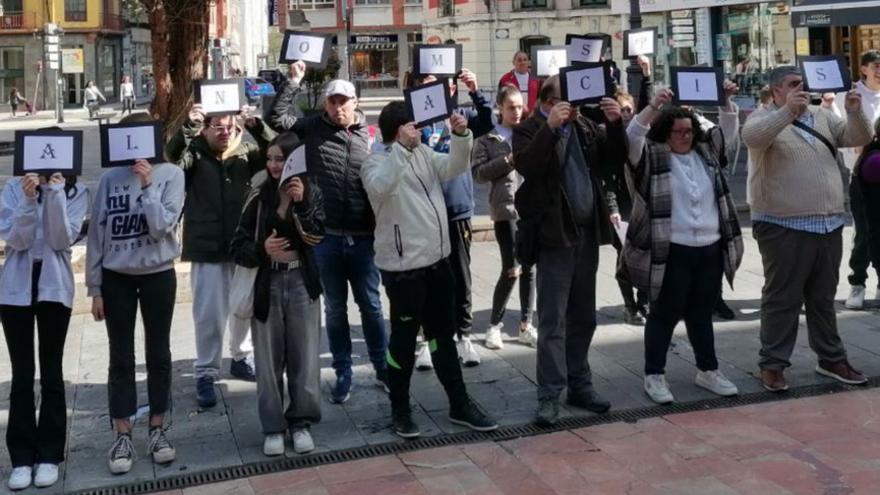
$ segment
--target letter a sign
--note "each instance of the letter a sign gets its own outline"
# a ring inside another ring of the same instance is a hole
[[[418,79],[428,75],[433,75],[438,78],[447,77],[451,78],[457,76],[462,67],[462,45],[458,44],[446,44],[442,45],[415,45],[414,50],[414,74]]]
[[[311,32],[291,31],[286,31],[283,40],[279,59],[279,63],[291,63],[295,61],[303,61],[308,67],[321,68],[325,68],[331,51],[331,35],[327,34]]]
[[[454,104],[447,88],[447,79],[444,78],[434,82],[422,85],[412,89],[404,89],[404,99],[412,121],[419,127],[446,119],[453,112]]]
[[[77,176],[81,174],[82,162],[83,131],[50,130],[42,131],[24,131],[18,130],[14,132],[15,146],[13,161],[13,173],[16,177],[31,173],[36,173],[42,175],[50,175],[56,172],[60,172],[66,176]]]
[[[105,125],[100,126],[100,135],[102,159],[102,167],[108,167],[129,166],[134,164],[135,160],[143,159],[153,163],[162,163],[163,135],[163,123],[156,121],[121,124]]]

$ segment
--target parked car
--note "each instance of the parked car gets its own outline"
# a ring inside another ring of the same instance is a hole
[[[277,69],[265,69],[258,72],[258,77],[263,79],[270,83],[274,86],[276,92],[280,91],[282,84],[287,81],[287,78],[283,72]]]
[[[264,97],[274,97],[276,92],[272,84],[261,78],[245,78],[245,89],[247,98],[250,104],[260,106]]]

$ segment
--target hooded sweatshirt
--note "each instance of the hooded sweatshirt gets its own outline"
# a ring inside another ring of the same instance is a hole
[[[42,266],[38,283],[38,301],[56,302],[71,309],[74,295],[74,278],[71,263],[71,246],[79,234],[89,203],[88,189],[79,183],[65,191],[65,184],[41,185],[40,199],[27,197],[21,189],[21,177],[15,177],[6,184],[0,197],[0,237],[6,242],[5,251],[6,258],[0,278],[0,305],[27,306],[32,305],[32,273],[34,262],[40,261]]]
[[[141,275],[161,272],[173,268],[174,259],[181,253],[177,230],[184,199],[185,179],[183,170],[171,164],[164,163],[153,166],[151,186],[142,189],[140,178],[127,168],[114,168],[104,173],[99,184],[93,207],[88,238],[86,286],[90,297],[101,296],[102,269],[129,275]]]

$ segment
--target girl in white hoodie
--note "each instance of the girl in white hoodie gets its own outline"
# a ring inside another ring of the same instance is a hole
[[[5,243],[5,262],[0,280],[0,314],[12,368],[12,379],[6,440],[13,468],[7,484],[12,491],[27,488],[33,482],[38,487],[49,487],[57,481],[59,463],[64,460],[67,414],[62,366],[63,351],[70,318],[74,292],[74,281],[71,263],[71,246],[77,239],[88,205],[88,191],[84,186],[76,184],[76,177],[65,179],[59,172],[47,178],[32,174],[14,178],[6,184],[0,196],[0,237]],[[35,360],[34,327],[38,334],[41,395],[39,421],[36,417],[34,389]]]

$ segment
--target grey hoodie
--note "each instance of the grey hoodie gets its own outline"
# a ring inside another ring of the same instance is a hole
[[[41,201],[25,196],[21,187],[21,177],[15,177],[4,186],[0,202],[0,236],[6,243],[6,258],[0,278],[0,305],[32,306],[32,269],[35,261],[42,261],[42,266],[38,283],[38,301],[56,302],[71,308],[74,294],[74,278],[71,263],[71,245],[79,234],[89,203],[89,194],[86,187],[80,183],[67,194],[63,184],[41,186]]]
[[[92,212],[88,238],[86,286],[90,297],[101,296],[102,269],[130,275],[138,275],[156,273],[173,268],[174,259],[179,255],[178,225],[183,205],[185,190],[185,178],[182,169],[172,164],[163,163],[152,167],[152,184],[144,190],[141,186],[140,179],[126,167],[111,169],[104,173],[98,186]]]

